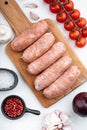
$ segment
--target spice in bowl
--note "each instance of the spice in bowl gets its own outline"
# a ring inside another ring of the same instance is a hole
[[[20,99],[18,99],[14,97],[15,98],[11,98],[7,100],[4,108],[6,114],[11,117],[15,117],[20,116],[23,111],[24,107],[23,104]]]
[[[24,108],[25,106],[21,99],[17,96],[10,96],[6,98],[3,103],[2,108],[4,115],[11,118],[17,118],[22,115],[23,111],[24,113]]]
[[[21,118],[26,112],[28,112],[36,115],[40,115],[40,111],[31,109],[26,107],[24,100],[20,97],[16,95],[11,95],[7,97],[3,100],[1,107],[2,112],[4,116],[8,118],[13,120]]]

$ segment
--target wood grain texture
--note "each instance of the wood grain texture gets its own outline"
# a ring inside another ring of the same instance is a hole
[[[76,55],[74,51],[72,49],[69,44],[60,31],[53,21],[49,19],[46,19],[46,20],[48,23],[49,27],[48,32],[51,31],[55,36],[57,41],[61,41],[62,42],[66,45],[67,51],[68,52],[64,55],[70,55],[68,56],[72,57],[73,61],[73,65],[77,65],[81,71],[81,75],[80,76],[73,86],[72,85],[72,89],[68,90],[67,93],[66,93],[60,97],[57,97],[53,99],[48,99],[43,96],[42,91],[39,91],[35,90],[34,86],[34,82],[35,76],[32,75],[28,73],[26,69],[28,64],[24,62],[21,58],[22,52],[21,53],[12,51],[10,44],[12,43],[7,44],[6,50],[7,54],[14,64],[23,77],[25,81],[26,81],[28,85],[32,90],[32,91],[36,96],[40,102],[44,107],[48,107],[55,103],[69,93],[87,80],[87,71],[86,69],[79,59]],[[28,20],[14,0],[7,0],[8,4],[6,6],[5,4],[5,0],[0,0],[0,9],[2,13],[10,24],[16,33],[16,36],[23,32],[24,31],[32,25],[32,23]],[[8,12],[12,11],[11,12],[11,13]]]
[[[12,27],[16,34],[17,35],[18,35],[22,32],[29,28],[31,25],[32,24],[27,18],[22,11],[21,8],[19,8],[18,4],[13,0],[0,0],[0,13],[1,11],[4,17],[5,17],[8,22]]]

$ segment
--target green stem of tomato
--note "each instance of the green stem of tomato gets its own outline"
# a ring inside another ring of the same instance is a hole
[[[62,8],[68,16],[68,18],[72,21],[73,21],[74,24],[76,29],[78,29],[80,32],[80,38],[82,33],[81,30],[77,25],[76,22],[78,20],[73,20],[71,16],[70,17],[70,12],[67,11],[64,6],[65,3],[69,3],[70,0],[68,0],[64,3],[59,0],[57,0],[61,5]],[[71,10],[74,11],[74,9]]]

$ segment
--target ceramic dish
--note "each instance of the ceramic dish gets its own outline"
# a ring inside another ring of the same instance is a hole
[[[2,112],[4,116],[8,118],[8,119],[15,120],[20,118],[27,112],[37,115],[40,115],[40,111],[31,109],[26,107],[25,103],[22,98],[16,95],[11,95],[7,97],[3,100],[1,107]]]
[[[7,91],[12,89],[16,87],[18,83],[18,78],[17,74],[13,71],[9,69],[4,68],[0,68],[0,91]]]

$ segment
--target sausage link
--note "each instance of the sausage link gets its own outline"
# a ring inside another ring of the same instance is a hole
[[[68,69],[68,66],[69,68],[72,62],[72,58],[68,57],[70,56],[65,56],[61,58],[53,64],[39,75],[37,76],[34,83],[35,85],[35,89],[37,90],[41,90],[49,86],[50,84],[51,86],[51,82],[52,83],[62,74],[64,74],[62,73]]]
[[[58,42],[54,44],[51,48],[52,49],[49,49],[46,53],[36,60],[29,64],[27,69],[29,73],[33,74],[37,74],[41,72],[51,65],[52,64],[58,59],[65,53],[66,49],[64,44],[60,42]]]
[[[39,22],[32,25],[30,29],[29,27],[29,29],[25,31],[17,37],[15,38],[11,44],[11,48],[15,51],[19,51],[18,52],[23,50],[33,43],[35,41],[47,31],[48,27],[48,25],[46,21],[44,20],[43,20],[39,21]]]
[[[57,80],[48,87],[45,89],[44,88],[43,94],[44,96],[50,99],[55,97],[64,95],[67,91],[71,89],[72,86],[75,82],[80,74],[80,71],[77,66],[72,66],[67,70],[66,70],[64,74],[60,76]]]
[[[32,45],[26,49],[25,50],[23,53],[22,57],[24,61],[28,63],[34,61],[35,60],[42,55],[52,46],[55,41],[55,38],[53,34],[51,33],[45,33],[43,36]]]

